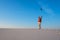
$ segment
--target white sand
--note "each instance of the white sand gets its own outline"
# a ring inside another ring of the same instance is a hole
[[[45,30],[41,29],[43,30],[33,29],[1,29],[0,27],[0,40],[60,40],[60,30]]]

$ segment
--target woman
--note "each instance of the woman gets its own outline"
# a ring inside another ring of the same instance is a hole
[[[40,16],[38,17],[38,21],[39,31],[41,28],[41,24],[42,16]]]

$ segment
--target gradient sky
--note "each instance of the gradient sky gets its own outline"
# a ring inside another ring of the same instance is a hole
[[[0,0],[0,28],[38,28],[38,26],[37,22],[38,16],[42,16],[42,26],[41,24],[42,28],[47,29],[47,28],[52,29],[60,29],[60,1],[58,0]],[[41,11],[40,8],[44,9]]]

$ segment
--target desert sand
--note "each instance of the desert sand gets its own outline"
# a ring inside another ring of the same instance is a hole
[[[10,29],[4,28],[0,28],[0,40],[60,40],[60,30],[53,30],[47,29],[49,30],[44,29],[46,30],[40,29],[42,30],[34,29]]]

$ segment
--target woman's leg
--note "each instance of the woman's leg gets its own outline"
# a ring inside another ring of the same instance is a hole
[[[38,27],[39,31],[41,28],[41,24],[42,23],[38,22]]]

